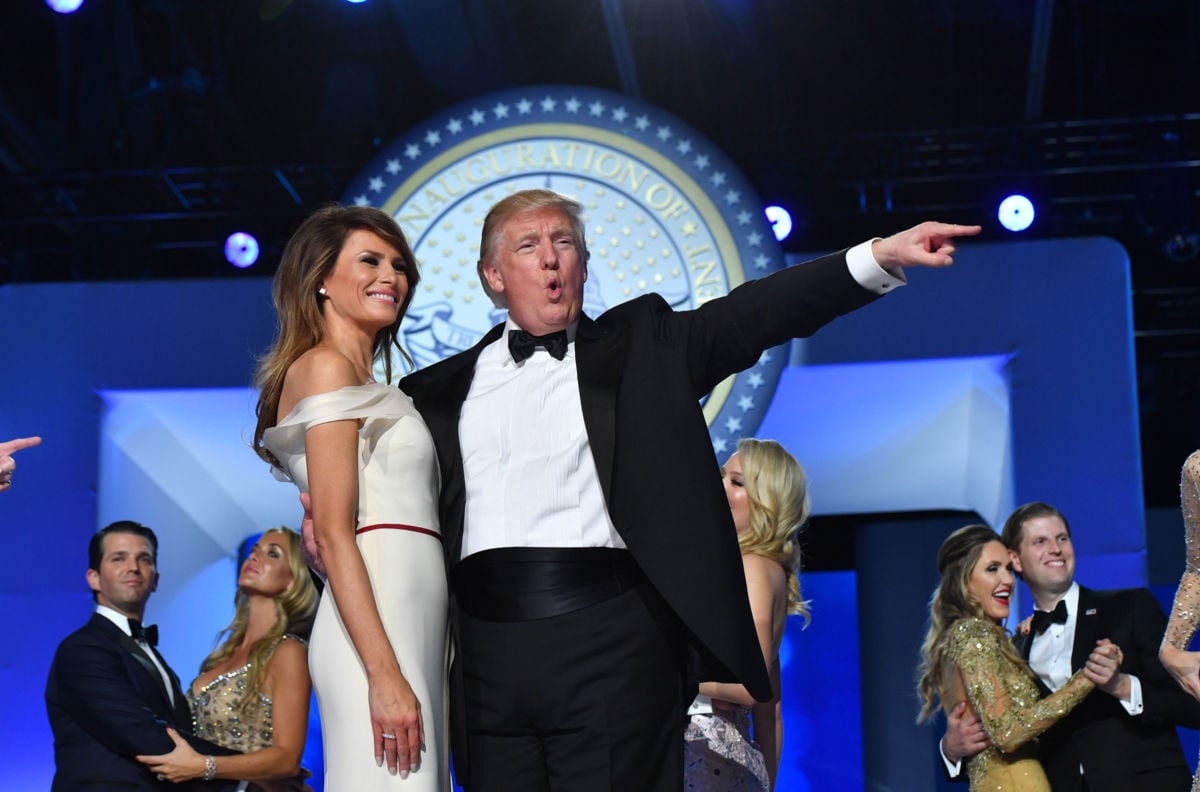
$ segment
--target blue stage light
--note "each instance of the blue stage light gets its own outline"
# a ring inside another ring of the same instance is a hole
[[[259,243],[254,236],[244,232],[235,232],[226,239],[224,251],[227,261],[235,267],[244,268],[252,266],[258,260],[260,249]]]
[[[346,2],[353,4],[359,4],[367,1],[365,0],[346,0]]]
[[[999,205],[997,213],[998,219],[1002,226],[1013,232],[1020,232],[1026,230],[1033,222],[1035,218],[1035,209],[1031,200],[1024,195],[1014,194],[1005,198]]]
[[[69,14],[78,10],[82,5],[84,0],[46,0],[46,5],[56,12],[62,14]]]
[[[781,206],[772,205],[765,208],[765,213],[773,228],[777,240],[781,242],[789,236],[793,227],[793,223],[790,213]]]

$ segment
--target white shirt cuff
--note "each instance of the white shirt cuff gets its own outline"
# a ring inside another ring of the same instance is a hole
[[[907,284],[903,269],[898,267],[894,270],[884,270],[876,261],[872,252],[872,244],[877,238],[862,243],[849,249],[846,254],[846,260],[851,275],[860,286],[876,294],[885,294]]]
[[[1144,710],[1144,703],[1142,695],[1142,690],[1139,679],[1134,675],[1129,675],[1130,685],[1130,701],[1120,700],[1120,702],[1129,715],[1134,716],[1140,715]]]
[[[961,772],[961,760],[952,763],[945,755],[941,739],[939,742],[939,753],[946,768],[948,774],[950,778],[957,778]]]

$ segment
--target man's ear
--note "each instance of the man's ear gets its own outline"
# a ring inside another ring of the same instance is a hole
[[[481,263],[481,270],[483,275],[492,291],[498,294],[504,293],[504,283],[502,275],[498,267],[493,263],[489,261],[485,261]]]
[[[1009,551],[1010,558],[1014,571],[1018,573],[1023,573],[1023,571],[1019,557],[1016,551],[1010,549]]]
[[[159,573],[156,571],[153,575],[150,582],[150,592],[156,592],[159,579]]]
[[[99,577],[99,571],[92,569],[88,569],[86,573],[86,578],[90,589],[94,592],[100,592]]]

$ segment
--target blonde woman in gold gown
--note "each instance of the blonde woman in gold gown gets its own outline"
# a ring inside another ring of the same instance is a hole
[[[1008,551],[992,529],[982,525],[970,525],[953,532],[943,543],[937,556],[941,581],[930,601],[930,626],[923,646],[918,691],[923,703],[918,722],[930,719],[939,705],[947,713],[964,700],[979,717],[992,745],[969,760],[968,771],[971,792],[1051,792],[1051,788],[1036,754],[1035,738],[1068,713],[1096,687],[1081,669],[1057,692],[1042,699],[1032,672],[1016,651],[1004,627],[1014,583]],[[1119,655],[1120,649],[1110,643],[1106,649]]]
[[[1188,651],[1188,646],[1200,622],[1200,451],[1195,451],[1185,461],[1181,474],[1181,505],[1185,527],[1185,539],[1187,551],[1187,565],[1177,590],[1159,656],[1162,663],[1185,691],[1200,701],[1200,652]],[[1192,792],[1200,792],[1200,774],[1193,781]]]
[[[169,755],[137,757],[160,777],[177,783],[197,778],[248,781],[238,788],[264,791],[307,790],[300,765],[307,732],[311,684],[307,668],[307,647],[297,633],[307,634],[311,627],[319,596],[300,552],[300,536],[286,527],[265,531],[244,562],[239,573],[234,619],[222,634],[225,638],[202,663],[199,674],[186,691],[192,711],[195,733],[215,744],[242,752],[235,756],[205,757],[172,733],[177,748]]]

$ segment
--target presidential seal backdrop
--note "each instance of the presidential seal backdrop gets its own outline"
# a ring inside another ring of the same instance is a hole
[[[743,283],[783,267],[784,258],[757,196],[732,162],[692,127],[660,109],[625,95],[579,86],[532,86],[477,97],[427,120],[387,146],[350,185],[343,202],[381,207],[399,221],[421,266],[422,280],[402,327],[402,340],[419,367],[469,348],[505,316],[486,296],[476,274],[481,228],[488,208],[511,192],[537,187],[555,189],[583,204],[590,257],[584,309],[593,318],[612,306],[651,291],[659,293],[677,310],[693,309]],[[754,434],[768,406],[788,356],[783,348],[767,350],[753,367],[722,382],[703,402],[716,453],[729,453],[739,437]]]

